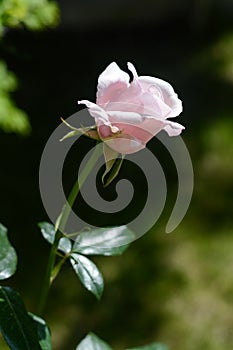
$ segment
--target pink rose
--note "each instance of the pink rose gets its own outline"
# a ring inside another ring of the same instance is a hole
[[[86,105],[90,113],[95,119],[99,136],[101,140],[106,141],[108,145],[115,151],[122,154],[128,154],[136,152],[144,148],[150,139],[162,130],[165,130],[169,136],[178,136],[184,128],[182,125],[171,121],[168,119],[178,116],[182,111],[182,103],[170,84],[160,79],[148,76],[138,76],[134,66],[128,62],[128,69],[133,73],[133,79],[130,83],[130,78],[128,74],[121,70],[115,62],[112,62],[99,77],[98,82],[96,104],[86,100],[79,101],[78,103]]]

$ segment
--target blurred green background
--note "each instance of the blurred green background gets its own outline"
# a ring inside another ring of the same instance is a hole
[[[19,254],[19,267],[15,276],[6,282],[20,292],[30,310],[35,310],[50,247],[43,241],[37,228],[37,222],[48,219],[39,196],[38,173],[41,154],[48,138],[60,121],[61,116],[66,118],[78,110],[76,100],[84,98],[94,101],[97,77],[110,62],[115,61],[125,70],[127,61],[134,63],[140,75],[149,75],[159,77],[170,82],[183,101],[184,111],[177,121],[186,126],[183,138],[190,152],[195,172],[195,182],[193,199],[188,212],[180,226],[170,235],[165,234],[165,226],[174,203],[177,187],[174,167],[165,150],[153,139],[149,145],[166,169],[169,182],[169,193],[166,209],[154,228],[146,235],[135,242],[123,256],[111,258],[96,257],[94,260],[103,273],[106,285],[103,298],[99,303],[82,287],[69,266],[65,267],[52,288],[46,311],[46,319],[53,330],[54,350],[72,350],[90,329],[107,341],[116,349],[142,345],[156,340],[169,345],[171,350],[233,350],[233,228],[232,221],[233,169],[233,4],[231,0],[184,0],[142,1],[119,0],[107,1],[61,0],[56,3],[43,0],[1,0],[0,5],[0,139],[1,159],[0,184],[1,202],[0,221],[9,228],[10,239]],[[71,178],[75,176],[78,158],[90,141],[82,140],[83,146],[79,148],[68,171]],[[0,340],[0,349],[5,350],[5,344]],[[125,166],[123,173],[128,174]]]

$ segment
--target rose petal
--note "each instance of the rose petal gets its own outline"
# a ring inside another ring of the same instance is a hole
[[[146,119],[139,125],[134,125],[126,123],[114,123],[119,129],[120,130],[122,135],[130,135],[144,144],[145,144],[158,133],[164,128],[164,121],[158,120],[151,118],[150,119]]]
[[[108,114],[111,122],[115,124],[115,123],[119,122],[122,123],[139,124],[143,122],[144,118],[141,114],[133,112],[119,111],[108,111]]]
[[[185,128],[185,127],[178,123],[167,121],[166,120],[166,124],[163,129],[167,132],[169,136],[176,136],[180,135],[180,134]]]
[[[102,122],[102,123],[107,125],[111,125],[111,122],[110,124],[109,119],[107,113],[99,106],[98,105],[87,100],[82,100],[77,102],[79,103],[77,104],[85,104],[89,111],[91,116],[95,118],[96,120],[97,125],[99,123],[97,122]]]
[[[143,91],[143,90],[138,81],[139,80],[134,80],[126,90],[117,96],[106,105],[105,108],[106,111],[126,111],[130,112],[130,111],[153,116],[157,118],[166,119],[169,114],[171,113],[171,108],[160,99],[157,95],[153,94],[149,91]]]
[[[113,134],[111,130],[110,126],[102,124],[99,124],[98,127],[98,132],[101,139],[104,139],[109,138],[113,136]]]
[[[130,86],[121,93],[113,98],[111,100],[105,107],[106,112],[107,111],[123,111],[136,112],[141,113],[143,110],[143,105],[141,101],[140,100],[140,95],[142,94],[142,90],[139,84],[135,81],[135,83],[131,83]]]
[[[167,118],[175,117],[179,115],[182,111],[183,110],[181,101],[178,97],[173,88],[169,83],[161,79],[156,78],[148,76],[139,76],[138,81],[143,90],[146,91],[152,87],[157,87],[162,93],[165,104],[169,106],[171,109],[170,113],[167,116]]]
[[[134,79],[138,78],[138,75],[136,70],[133,64],[129,62],[127,64],[128,68],[131,72],[133,75]]]
[[[151,116],[156,118],[157,119],[166,119],[169,114],[171,113],[171,109],[167,104],[163,102],[163,100],[156,95],[155,94],[151,94],[151,92],[144,92],[141,96],[141,100],[144,105],[144,108],[143,113],[146,114],[151,115]]]
[[[107,67],[99,77],[98,79],[97,92],[97,104],[100,105],[104,105],[115,97],[117,96],[125,90],[129,85],[129,75],[125,72],[121,70],[115,62],[113,62]]]
[[[129,135],[123,135],[123,134],[118,137],[104,141],[108,146],[117,152],[121,154],[131,154],[136,152],[145,148],[145,144],[139,140]]]

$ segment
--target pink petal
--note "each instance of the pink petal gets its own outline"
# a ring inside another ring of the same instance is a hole
[[[155,94],[151,94],[151,92],[144,92],[141,96],[140,98],[143,104],[144,104],[144,108],[143,113],[154,117],[157,119],[166,119],[169,114],[171,113],[171,109],[167,104],[163,102],[163,100],[156,95]]]
[[[99,124],[98,127],[98,131],[100,138],[104,140],[104,139],[112,137],[113,135],[112,130],[111,132],[111,127],[107,125],[101,124]]]
[[[108,111],[109,118],[112,123],[114,123],[114,124],[119,122],[120,123],[138,124],[142,123],[144,121],[144,117],[140,114],[135,112],[119,111]]]
[[[143,140],[146,142],[146,143],[163,129],[164,125],[164,121],[153,118],[146,118],[145,120],[140,127],[142,131],[142,128],[147,134],[147,138]]]
[[[180,134],[185,128],[185,127],[178,123],[167,121],[166,120],[166,124],[163,129],[167,132],[169,136],[176,136],[180,135]]]
[[[106,112],[107,111],[120,111],[137,112],[141,113],[143,110],[143,104],[140,100],[140,95],[142,94],[142,90],[139,84],[135,83],[135,84],[131,83],[130,86],[121,93],[113,98],[109,102],[105,107]]]
[[[99,135],[100,137],[108,146],[109,147],[116,152],[123,154],[128,154],[136,152],[141,149],[145,148],[145,143],[139,139],[135,138],[133,135],[127,133],[127,131],[131,132],[129,131],[131,130],[125,130],[125,127],[124,129],[125,124],[119,124],[119,127],[121,127],[122,133],[115,135],[111,132],[111,128],[109,126],[105,125],[99,125],[98,130]],[[132,124],[128,126],[132,128]],[[114,125],[118,127],[118,124]]]
[[[163,100],[154,95],[150,92],[144,92],[141,87],[137,80],[134,80],[126,90],[117,96],[106,105],[105,108],[106,111],[122,111],[133,112],[150,115],[156,117],[154,118],[159,118],[164,119],[168,116],[171,111],[170,107],[163,102]]]
[[[117,152],[121,154],[131,154],[139,151],[145,148],[145,144],[143,143],[139,140],[135,139],[130,135],[121,135],[119,137],[103,141],[110,147],[110,148]]]
[[[164,125],[164,122],[159,120],[151,119],[146,119],[139,125],[134,125],[126,123],[114,123],[114,125],[118,127],[118,128],[121,132],[121,135],[126,135],[130,135],[133,139],[137,140],[144,145],[159,132],[163,129]]]
[[[110,124],[109,119],[107,113],[99,106],[94,103],[91,102],[87,100],[82,100],[77,102],[79,103],[77,104],[85,104],[89,111],[91,116],[95,118],[97,123],[97,121],[107,125],[111,125],[111,122]]]
[[[136,70],[133,64],[129,62],[127,64],[128,68],[131,72],[133,75],[134,79],[138,78],[138,75]]]
[[[151,88],[154,87],[158,89],[158,91],[161,91],[164,101],[164,103],[170,107],[171,109],[170,113],[167,116],[167,118],[175,117],[179,115],[182,111],[183,110],[181,101],[178,97],[173,88],[169,83],[161,79],[156,78],[148,76],[140,76],[138,79],[139,84],[140,84],[144,91],[146,91]]]
[[[115,97],[117,96],[125,90],[129,85],[129,75],[120,69],[117,64],[114,62],[107,67],[99,77],[98,79],[97,92],[97,104],[100,105],[104,105]]]

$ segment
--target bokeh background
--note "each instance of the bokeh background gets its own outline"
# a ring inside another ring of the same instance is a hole
[[[134,243],[123,256],[109,258],[95,257],[94,260],[103,273],[105,280],[105,293],[100,303],[81,286],[68,264],[53,285],[46,311],[46,318],[53,332],[54,350],[72,350],[90,329],[110,343],[114,349],[122,349],[157,341],[164,342],[173,350],[233,350],[233,227],[232,222],[233,164],[233,2],[229,0],[160,0],[156,1],[106,0],[61,0],[56,3],[35,0],[21,1],[3,0],[0,4],[1,53],[0,76],[0,157],[1,161],[0,182],[0,220],[9,230],[9,236],[18,253],[19,263],[17,274],[6,282],[20,292],[31,312],[36,308],[49,250],[48,244],[44,242],[37,227],[37,222],[48,219],[40,198],[38,179],[38,171],[41,154],[48,138],[60,121],[61,116],[66,118],[78,110],[76,100],[86,98],[94,101],[97,77],[110,62],[115,61],[125,70],[127,61],[134,62],[139,74],[159,77],[170,82],[183,101],[184,111],[177,121],[186,126],[183,136],[192,158],[195,176],[194,195],[188,212],[180,226],[170,235],[165,235],[165,227],[175,199],[177,181],[174,166],[163,148],[155,139],[148,143],[166,170],[169,183],[169,194],[166,208],[160,219],[149,233]],[[74,151],[66,167],[71,180],[75,178],[78,160],[90,141],[83,139],[83,145],[76,148],[77,156]],[[0,348],[5,350],[4,342],[0,339]],[[126,165],[122,173],[127,175]]]

